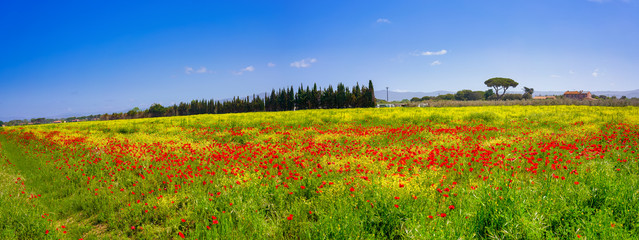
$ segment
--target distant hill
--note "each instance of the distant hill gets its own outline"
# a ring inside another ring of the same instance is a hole
[[[420,98],[424,96],[435,96],[447,94],[455,94],[456,92],[452,91],[438,90],[440,91],[426,92],[402,92],[388,91],[388,99],[391,101],[400,101],[404,99],[408,99],[409,100],[414,97]],[[639,98],[639,88],[634,90],[624,91],[589,91],[595,95],[605,95],[609,97],[615,96],[618,98],[625,96],[629,98],[633,98],[634,97]],[[535,96],[558,95],[563,95],[564,91],[535,91],[533,95]],[[386,100],[386,90],[379,90],[375,92],[376,98]],[[524,91],[512,91],[510,90],[506,93],[517,93],[521,94]]]

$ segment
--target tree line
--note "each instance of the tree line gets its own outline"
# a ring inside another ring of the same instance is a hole
[[[170,116],[196,115],[197,114],[216,114],[249,112],[272,111],[284,111],[314,109],[355,108],[359,108],[376,107],[376,102],[373,83],[369,79],[368,86],[360,86],[358,82],[354,87],[350,88],[341,83],[337,84],[336,89],[331,85],[324,89],[317,87],[317,84],[313,84],[313,87],[300,85],[296,91],[293,86],[276,90],[273,88],[270,94],[248,96],[243,98],[239,97],[224,101],[214,100],[193,100],[190,102],[182,102],[165,107],[157,103],[152,104],[149,109],[143,110],[135,108],[125,113],[120,113],[104,114],[100,116],[101,120],[127,119],[138,118]]]

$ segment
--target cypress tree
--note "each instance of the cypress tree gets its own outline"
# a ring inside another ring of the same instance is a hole
[[[368,106],[371,107],[376,107],[376,99],[374,93],[374,89],[373,85],[372,80],[369,80],[368,88],[369,94],[369,98],[368,100],[370,101]]]

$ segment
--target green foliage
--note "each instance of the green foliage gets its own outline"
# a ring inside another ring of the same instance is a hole
[[[150,114],[155,117],[163,116],[166,111],[166,109],[160,104],[155,103],[151,105],[148,111],[149,111]]]
[[[454,96],[455,100],[462,101],[469,101],[482,100],[485,92],[481,91],[463,90],[459,90]]]
[[[494,91],[491,89],[489,89],[485,91],[484,94],[484,98],[485,100],[489,100],[491,97],[495,95]]]
[[[496,77],[497,78],[492,78],[485,81],[486,86],[491,87],[495,90],[495,96],[496,94],[499,99],[504,94],[508,88],[513,87],[513,88],[518,86],[518,83],[512,79],[508,78]],[[501,94],[500,90],[502,90]]]
[[[524,87],[524,94],[521,96],[525,99],[532,99],[533,93],[534,93],[534,89],[532,88]]]
[[[521,94],[505,94],[501,96],[501,100],[520,100],[524,99],[523,95]]]
[[[455,99],[455,95],[453,94],[444,94],[442,95],[437,95],[439,96],[435,97],[435,100],[453,100]]]

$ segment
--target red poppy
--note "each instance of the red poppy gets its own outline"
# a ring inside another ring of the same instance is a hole
[[[456,208],[455,207],[454,205],[450,205],[449,208],[450,209],[452,210]]]
[[[181,238],[185,238],[185,235],[181,232],[178,233],[178,234]]]
[[[292,220],[293,218],[293,214],[290,214],[287,218],[288,220]]]
[[[447,216],[446,213],[441,213],[440,216],[442,217],[446,217]]]

